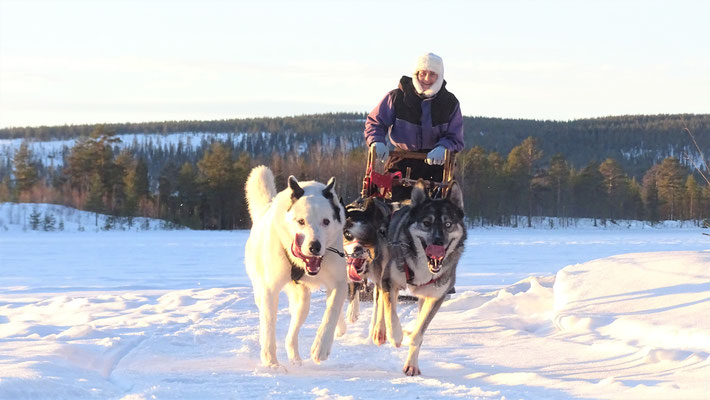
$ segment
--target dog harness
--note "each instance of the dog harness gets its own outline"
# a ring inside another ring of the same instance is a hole
[[[403,174],[399,171],[392,173],[381,174],[374,171],[371,164],[365,174],[364,185],[370,193],[373,185],[377,185],[378,190],[370,194],[371,197],[378,197],[384,199],[389,192],[391,192],[392,187],[392,183],[395,178],[401,179]]]

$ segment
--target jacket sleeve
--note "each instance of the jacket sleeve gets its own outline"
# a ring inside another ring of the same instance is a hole
[[[365,139],[368,146],[375,142],[387,143],[386,136],[389,131],[390,127],[394,124],[395,118],[393,99],[391,92],[390,91],[383,99],[369,114],[366,120],[364,134]]]
[[[463,123],[463,119],[459,104],[457,104],[449,122],[446,134],[440,138],[436,145],[439,146],[443,146],[453,152],[459,152],[463,150],[464,146]]]

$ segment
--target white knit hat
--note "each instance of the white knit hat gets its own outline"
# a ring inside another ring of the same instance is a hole
[[[427,53],[418,58],[414,71],[412,80],[415,88],[418,93],[430,97],[436,95],[441,88],[444,78],[444,67],[442,58],[435,54],[431,53]],[[423,90],[417,78],[417,72],[425,70],[435,72],[438,76],[437,80],[428,90]]]

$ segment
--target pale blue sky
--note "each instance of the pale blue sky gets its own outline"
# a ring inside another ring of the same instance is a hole
[[[623,114],[710,113],[710,0],[634,1],[272,1],[74,1],[0,0],[0,127],[115,122],[215,119],[347,111],[368,112],[395,85],[402,74],[411,75],[416,56],[431,51],[443,57],[448,88],[459,98],[464,115],[562,120]]]

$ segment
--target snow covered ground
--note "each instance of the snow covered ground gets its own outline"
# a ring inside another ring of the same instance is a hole
[[[281,297],[277,326],[278,354],[289,372],[276,372],[259,366],[258,315],[243,265],[243,246],[249,232],[155,231],[156,222],[115,231],[90,230],[95,216],[76,211],[65,219],[64,230],[47,232],[28,229],[18,205],[0,204],[0,399],[55,399],[74,398],[127,399],[289,398],[298,399],[441,398],[526,399],[611,398],[634,399],[702,399],[710,393],[710,239],[701,228],[679,228],[669,224],[656,228],[640,225],[602,229],[588,226],[560,230],[496,228],[471,230],[460,267],[456,293],[443,306],[426,333],[419,361],[424,375],[410,379],[401,372],[407,349],[373,345],[366,337],[371,304],[363,302],[361,318],[334,344],[330,359],[318,365],[306,360],[302,367],[289,366],[283,344],[289,318],[285,295]],[[310,314],[302,330],[301,353],[306,355],[325,306],[324,293],[316,292]],[[399,309],[405,329],[414,321],[416,305],[404,302]],[[51,206],[40,206],[42,214]]]

